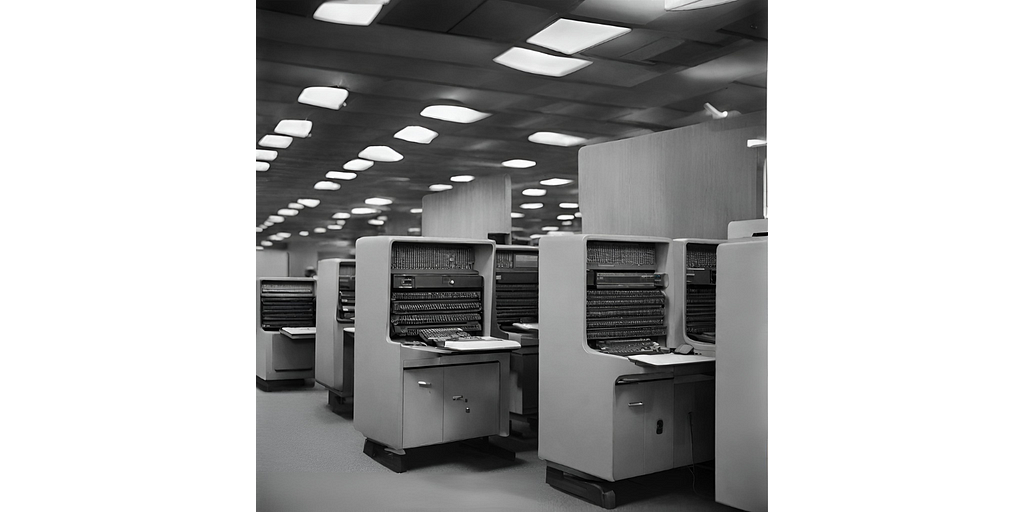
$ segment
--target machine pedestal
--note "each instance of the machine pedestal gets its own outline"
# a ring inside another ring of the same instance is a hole
[[[258,389],[267,392],[292,389],[299,389],[313,386],[313,382],[312,379],[296,379],[268,380],[263,379],[257,376],[256,379],[256,385]]]
[[[363,452],[377,462],[396,473],[402,473],[406,472],[405,456],[394,453],[386,450],[385,446],[366,438],[364,445]]]
[[[464,445],[493,456],[495,456],[505,460],[514,461],[516,458],[516,453],[493,444],[489,441],[487,437],[478,438],[461,441]]]
[[[556,465],[549,462],[546,471],[546,483],[555,488],[606,509],[612,509],[616,508],[615,493],[611,482],[595,478],[591,480],[564,471]]]
[[[353,412],[353,403],[351,394],[340,394],[328,389],[328,405],[330,410],[334,413],[341,416],[351,417]]]

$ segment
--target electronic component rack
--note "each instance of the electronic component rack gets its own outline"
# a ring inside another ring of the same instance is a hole
[[[679,275],[685,276],[685,286],[681,286],[680,306],[674,310],[678,314],[669,320],[676,323],[681,340],[692,346],[695,354],[715,357],[717,264],[717,252],[719,245],[728,242],[725,240],[684,238],[672,240],[672,252],[673,272]]]
[[[329,258],[318,261],[317,270],[317,319],[315,380],[328,389],[328,403],[332,410],[339,413],[347,411],[353,395],[354,324],[355,314],[355,290],[356,268],[354,259]]]
[[[394,471],[405,471],[403,449],[497,435],[508,436],[509,412],[507,394],[510,355],[506,349],[464,353],[423,344],[418,332],[427,329],[457,327],[477,336],[490,336],[493,310],[494,241],[422,237],[377,236],[360,238],[356,245],[357,278],[356,291],[360,307],[355,323],[354,424],[367,439],[363,452]]]
[[[539,430],[538,456],[548,463],[547,483],[606,507],[614,504],[614,493],[602,484],[713,459],[713,361],[655,367],[631,361],[628,355],[665,353],[683,344],[675,318],[686,279],[676,274],[672,260],[672,241],[666,238],[610,235],[575,235],[541,238],[539,249],[545,260],[540,268],[539,321],[545,344],[539,366],[539,416],[544,422]]]
[[[256,345],[257,353],[256,368],[257,386],[264,391],[307,384],[306,380],[314,378],[314,340],[312,335],[291,335],[281,330],[285,328],[315,328],[316,294],[316,280],[309,278],[257,277],[257,324]]]
[[[511,339],[520,343],[523,347],[512,352],[510,362],[510,412],[515,415],[524,416],[532,428],[536,428],[538,390],[537,385],[539,349],[539,337],[535,326],[538,322],[538,287],[539,253],[538,247],[510,245],[497,245],[495,256],[494,284],[495,312],[491,331],[493,336]]]

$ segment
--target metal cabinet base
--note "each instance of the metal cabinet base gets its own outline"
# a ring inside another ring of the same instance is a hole
[[[257,375],[256,380],[256,387],[263,391],[268,392],[291,389],[299,389],[313,386],[313,382],[312,379],[289,379],[267,380],[261,378]]]
[[[615,493],[611,483],[594,477],[584,478],[569,471],[564,467],[549,462],[546,471],[546,483],[555,488],[606,509],[614,509],[616,505]]]

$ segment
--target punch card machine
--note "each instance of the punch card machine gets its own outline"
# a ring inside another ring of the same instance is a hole
[[[310,386],[314,377],[316,280],[308,278],[265,277],[257,279],[256,383],[259,389],[270,391],[292,387]]]

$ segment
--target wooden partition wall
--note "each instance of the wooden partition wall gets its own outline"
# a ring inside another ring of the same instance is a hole
[[[762,111],[622,140],[587,146],[579,151],[580,207],[583,233],[690,238],[726,239],[729,221],[763,218],[763,178],[762,169],[766,154],[766,147],[747,148],[747,139],[766,138],[766,113]]]
[[[424,196],[422,203],[422,235],[426,237],[445,237],[487,239],[489,233],[511,233],[511,181],[507,173],[503,175],[479,178],[467,184],[457,185],[454,189]]]

